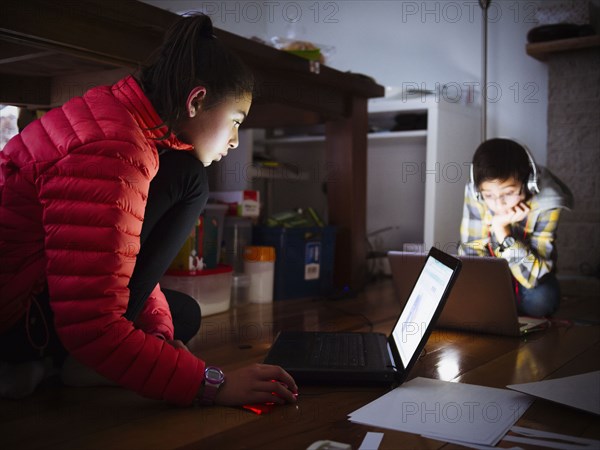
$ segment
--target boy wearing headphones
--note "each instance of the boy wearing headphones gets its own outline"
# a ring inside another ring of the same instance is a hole
[[[466,188],[459,254],[464,255],[501,257],[507,260],[514,280],[519,314],[536,317],[549,316],[559,307],[560,295],[559,285],[554,273],[557,259],[555,244],[556,233],[561,209],[572,208],[573,198],[569,188],[547,169],[537,167],[530,153],[525,147],[510,139],[495,138],[483,142],[475,152],[471,169],[471,179]]]

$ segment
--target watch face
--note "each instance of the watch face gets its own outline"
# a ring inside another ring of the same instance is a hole
[[[213,367],[208,367],[205,371],[205,375],[206,381],[216,384],[222,382],[224,378],[224,376],[221,370],[217,368]]]

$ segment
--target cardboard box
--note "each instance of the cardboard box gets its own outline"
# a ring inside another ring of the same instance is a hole
[[[219,191],[209,193],[209,199],[229,206],[228,215],[256,218],[259,217],[260,211],[260,195],[259,191],[251,190],[244,190],[242,191]]]

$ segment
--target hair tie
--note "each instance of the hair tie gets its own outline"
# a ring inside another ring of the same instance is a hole
[[[182,17],[195,19],[195,21],[200,22],[197,26],[198,28],[198,36],[210,39],[216,37],[213,32],[213,25],[211,20],[209,16],[205,14],[198,11],[192,10],[193,11],[188,11],[182,14]]]

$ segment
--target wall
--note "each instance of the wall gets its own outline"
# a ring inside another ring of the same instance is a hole
[[[449,85],[449,96],[465,96],[469,86],[481,87],[481,12],[477,1],[369,1],[352,1],[348,2],[321,2],[321,17],[317,22],[311,9],[297,28],[306,30],[306,35],[316,42],[334,45],[337,49],[330,62],[337,69],[364,73],[373,77],[381,84],[388,86],[416,86],[432,89],[445,84]],[[526,33],[534,24],[536,2],[492,1],[489,11],[488,46],[488,136],[509,135],[528,143],[539,162],[545,162],[546,128],[546,67],[525,55]],[[267,24],[268,33],[275,35],[284,33],[290,28],[288,24],[279,21]],[[334,13],[330,4],[335,4],[337,8]]]
[[[559,273],[579,273],[600,276],[600,199],[600,129],[600,58],[598,58],[598,48],[554,54],[548,60],[549,73],[548,138],[548,167],[562,179],[572,190],[575,200],[575,207],[572,211],[563,213],[558,233]]]
[[[338,70],[358,72],[371,76],[379,83],[388,86],[415,86],[433,89],[444,84],[449,85],[449,96],[464,96],[469,86],[481,87],[481,11],[478,0],[440,1],[247,1],[224,1],[146,0],[151,4],[178,12],[194,9],[210,14],[216,26],[246,37],[286,36],[289,32],[317,43],[335,47],[335,52],[327,63]],[[488,137],[509,136],[526,143],[539,163],[546,164],[547,66],[525,54],[526,32],[536,25],[536,13],[541,1],[513,0],[493,0],[489,6],[488,51]]]

